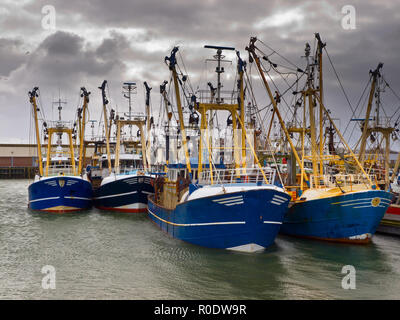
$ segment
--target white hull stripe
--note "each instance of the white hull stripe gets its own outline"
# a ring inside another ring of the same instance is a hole
[[[220,198],[221,199],[211,200],[214,202],[223,202],[227,200],[231,200],[230,201],[234,199],[241,199],[244,197],[242,196],[236,196],[234,197]]]
[[[340,205],[344,207],[345,206],[354,206],[363,205],[367,205],[371,204],[371,200],[362,200],[359,202],[355,202],[348,204],[346,204]],[[387,199],[382,199],[381,197],[380,201],[383,202],[381,203],[387,205],[391,203],[391,201]]]
[[[228,206],[237,205],[245,203],[243,202],[245,201],[240,201],[238,202],[231,203],[227,204],[224,205]]]
[[[263,223],[268,224],[280,224],[281,226],[282,222],[272,221],[263,221]]]
[[[339,202],[331,203],[334,204],[340,204],[352,202],[356,202],[369,201],[376,198],[377,197],[372,197],[374,198],[357,199],[349,200]],[[380,198],[381,201],[391,201],[388,199],[384,198]]]
[[[278,199],[274,199],[274,198],[270,201],[278,202],[276,203],[282,204],[288,201],[283,201]]]
[[[183,227],[190,226],[201,226],[220,225],[227,225],[240,224],[244,224],[247,222],[243,221],[224,222],[200,223],[190,224],[180,224],[167,221],[161,218],[156,215],[149,209],[148,208],[148,212],[152,215],[159,220],[171,225],[178,226],[185,226]]]
[[[356,202],[348,204],[340,205],[343,206],[343,207],[346,206],[363,205],[366,205],[371,203],[370,199],[369,201],[365,201],[357,202],[356,204]]]
[[[155,194],[153,192],[141,191],[141,193],[148,194]]]
[[[67,199],[71,199],[86,200],[92,200],[89,198],[80,197],[68,196],[63,197]]]
[[[119,194],[111,195],[99,197],[95,197],[95,199],[100,199],[109,198],[122,196],[126,195],[133,194],[137,193],[137,191],[132,191],[134,192],[130,192]]]
[[[243,197],[241,194],[240,196],[230,197],[220,199],[212,200],[212,201],[222,205],[229,206],[243,204],[244,202]]]
[[[239,201],[243,201],[243,198],[237,198],[239,199],[229,200],[221,201],[213,200],[213,201],[218,203],[223,204],[231,203]]]
[[[356,206],[352,208],[363,208],[374,207],[371,205],[367,205],[365,206]],[[387,206],[383,206],[379,205],[377,206],[375,206],[375,208],[378,207],[384,208]]]
[[[48,197],[50,198],[45,198],[33,200],[28,201],[31,203],[32,202],[42,201],[49,200],[53,200],[61,198],[59,197]]]
[[[271,202],[271,203],[276,205],[280,205],[283,203],[272,201]]]
[[[278,195],[274,195],[273,198],[275,198],[279,199],[283,201],[287,201],[288,199],[285,198]]]

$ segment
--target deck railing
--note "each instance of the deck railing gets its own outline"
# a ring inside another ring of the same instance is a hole
[[[316,176],[314,175],[310,175],[310,188],[326,188],[341,187],[339,188],[346,187],[351,187],[355,185],[365,185],[367,188],[370,184],[367,177],[361,174],[337,174],[333,175],[320,175]],[[376,180],[375,175],[370,175],[369,178],[374,184]]]
[[[205,103],[209,103],[211,102],[216,104],[217,94],[214,94],[212,97],[211,90],[197,90],[196,94],[198,101],[198,102]],[[220,90],[220,95],[221,103],[233,104],[237,103],[238,91],[222,90]]]
[[[67,166],[63,165],[53,165],[48,168],[48,176],[52,176],[67,175],[75,175],[75,173],[70,165]]]
[[[205,184],[240,183],[266,183],[265,178],[266,178],[269,184],[274,184],[276,175],[276,170],[269,168],[239,168],[237,169],[222,169],[202,171],[199,181],[200,184]]]

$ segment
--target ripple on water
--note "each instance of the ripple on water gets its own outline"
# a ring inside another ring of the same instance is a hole
[[[36,213],[27,210],[27,180],[0,180],[0,283],[0,298],[59,299],[348,299],[389,299],[400,298],[400,239],[378,235],[370,246],[354,246],[326,243],[279,236],[273,246],[263,253],[248,254],[198,247],[173,238],[159,229],[145,214],[128,214],[103,211],[92,209],[81,213],[64,215]],[[341,285],[341,267],[348,264],[355,265],[357,272],[357,290],[342,290]],[[41,288],[42,277],[41,268],[48,263],[56,268],[57,290],[48,291]]]

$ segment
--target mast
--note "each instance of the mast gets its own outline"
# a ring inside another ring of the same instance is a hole
[[[169,111],[168,107],[169,103],[166,90],[166,84],[169,83],[165,80],[160,86],[160,92],[163,98],[166,112],[167,117],[168,121],[167,120],[166,135],[166,163],[168,167],[169,161],[169,155],[170,139],[170,135],[169,137],[170,131],[169,132],[170,127],[170,123],[172,116],[172,112],[169,112]]]
[[[86,116],[89,100],[89,98],[90,92],[86,92],[88,91],[83,87],[81,88],[82,94],[80,96],[84,98],[82,110],[82,120],[78,120],[81,122],[80,129],[81,127],[80,134],[80,142],[79,159],[78,170],[78,174],[81,174],[83,166],[84,158],[84,140],[85,130],[86,120]]]
[[[383,64],[379,63],[376,69],[373,71],[369,70],[372,77],[372,81],[367,108],[367,110],[365,120],[363,126],[363,130],[361,140],[359,156],[359,160],[362,166],[364,165],[365,157],[365,153],[366,143],[368,136],[368,129],[369,121],[372,105],[373,98],[374,96],[377,79],[380,75],[380,70],[383,66]]]
[[[241,59],[239,51],[236,51],[238,59],[238,75],[239,73],[238,87],[240,95],[239,94],[240,116],[241,140],[242,150],[242,168],[246,167],[246,130],[244,126],[245,120],[244,96],[244,83],[243,79],[244,73],[244,69],[246,65],[246,63]]]
[[[380,70],[384,64],[380,63],[379,64],[375,71],[369,71],[372,75],[373,79],[370,92],[366,115],[364,122],[363,131],[361,139],[360,152],[359,158],[362,165],[364,165],[365,157],[366,142],[369,136],[374,133],[381,133],[385,142],[384,160],[383,162],[385,173],[384,182],[386,191],[389,187],[391,182],[391,178],[389,174],[390,167],[390,163],[389,159],[390,155],[390,143],[391,135],[395,129],[388,123],[384,123],[380,122],[380,112],[381,104],[380,93],[383,92],[379,79],[381,77]],[[376,107],[375,122],[372,127],[368,127],[370,114],[372,106],[373,97],[375,97]]]
[[[132,111],[131,98],[132,94],[136,94],[136,91],[137,87],[135,82],[124,82],[123,85],[123,90],[124,88],[125,92],[123,92],[124,97],[128,99],[129,103],[129,109],[128,114],[124,114],[126,115],[130,121],[132,118]],[[132,125],[129,126],[130,130],[130,137],[132,140]]]
[[[315,35],[316,38],[318,43],[317,48],[317,53],[319,72],[319,95],[321,99],[321,101],[324,101],[323,90],[323,79],[322,58],[322,51],[323,49],[326,45],[326,43],[323,43],[318,32]],[[320,138],[319,143],[319,151],[321,156],[323,155],[323,109],[320,103],[319,108],[319,133],[320,131],[319,138]],[[321,157],[320,165],[320,175],[323,175],[323,162]]]
[[[307,75],[307,88],[305,92],[305,96],[308,96],[309,112],[310,119],[311,141],[312,162],[313,168],[313,174],[316,179],[318,175],[317,156],[316,131],[315,122],[315,113],[313,100],[313,96],[315,91],[313,88],[313,81],[312,74],[310,69],[311,65],[309,60],[310,58],[310,45],[306,42],[305,55],[307,62],[307,69],[306,67]],[[306,99],[304,99],[304,105],[306,105]],[[318,179],[315,180],[318,181]]]
[[[36,101],[36,97],[38,97],[38,93],[37,92],[39,88],[35,86],[31,92],[29,92],[30,99],[31,105],[32,103],[34,117],[35,125],[36,136],[37,148],[38,159],[39,169],[39,175],[43,177],[43,169],[42,156],[41,145],[39,129],[38,122],[38,117],[37,113],[38,109]]]
[[[204,48],[212,49],[216,49],[217,53],[214,57],[214,59],[206,59],[208,60],[217,62],[216,72],[218,85],[215,89],[211,87],[211,102],[205,103],[200,103],[196,104],[196,109],[201,113],[201,134],[205,132],[206,134],[206,142],[209,155],[210,171],[212,170],[211,165],[211,152],[209,145],[207,122],[206,118],[209,111],[212,115],[212,111],[223,110],[231,112],[234,147],[234,155],[235,169],[240,169],[239,150],[237,136],[238,122],[237,124],[238,116],[235,110],[239,109],[239,104],[232,104],[224,103],[224,98],[221,97],[221,90],[222,86],[221,79],[221,75],[224,71],[224,69],[221,65],[222,62],[227,62],[222,54],[222,50],[235,50],[235,48],[218,46],[205,45]],[[203,140],[201,135],[199,143],[199,170],[198,168],[199,175],[202,171],[202,158]],[[239,177],[239,171],[235,170],[238,177]],[[243,76],[240,80],[238,81],[243,81]],[[238,86],[241,86],[241,82],[239,82]],[[215,94],[216,90],[216,97],[214,100]],[[238,100],[240,100],[239,96]]]
[[[128,121],[121,117],[116,117],[117,134],[117,138],[115,150],[115,162],[114,166],[116,174],[120,174],[120,155],[121,137],[121,133],[124,127],[128,125],[130,129],[130,137],[132,141],[132,126],[136,126],[139,130],[140,134],[143,168],[148,168],[147,161],[147,154],[145,136],[144,132],[145,132],[144,128],[146,125],[146,118],[142,116],[140,117],[133,117],[131,107],[131,95],[136,93],[136,89],[137,87],[135,82],[124,82],[123,87],[128,93],[128,95],[123,91],[124,97],[129,99],[129,114],[124,113],[124,115],[128,117]]]
[[[151,167],[150,166],[150,142],[151,144],[150,137],[151,124],[150,109],[150,92],[152,88],[148,86],[147,82],[145,80],[144,84],[146,92],[146,98],[145,102],[146,108],[146,115],[147,119],[146,124],[147,129],[146,142],[146,148],[147,164],[147,168]]]
[[[111,175],[112,169],[111,163],[110,146],[109,140],[110,138],[110,132],[108,126],[107,112],[107,108],[106,107],[109,102],[106,96],[105,89],[108,80],[104,80],[102,84],[99,88],[102,92],[103,111],[106,139],[106,146],[108,165],[109,172]]]
[[[165,57],[165,62],[169,61],[169,68],[172,73],[174,83],[175,93],[178,110],[179,119],[180,125],[183,144],[185,156],[186,164],[190,175],[191,173],[191,168],[189,155],[188,150],[186,133],[185,129],[184,122],[182,107],[181,103],[179,86],[178,81],[178,77],[176,69],[176,52],[178,51],[178,47],[174,47],[171,53],[170,57]]]
[[[58,104],[58,108],[57,106],[58,112],[58,121],[61,122],[62,118],[61,119],[62,104],[67,104],[67,102],[66,101],[62,101],[60,95],[60,89],[59,92],[59,98],[58,100],[53,102],[53,106],[54,104]],[[59,140],[58,138],[57,144],[60,145],[62,144],[62,133],[58,133]],[[81,128],[78,129],[81,130]]]
[[[390,178],[390,183],[393,183],[394,179],[397,175],[397,172],[400,166],[400,153],[399,151],[398,155],[394,168],[392,174]]]

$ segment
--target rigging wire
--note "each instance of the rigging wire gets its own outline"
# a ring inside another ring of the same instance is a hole
[[[349,106],[352,111],[353,113],[354,111],[354,110],[347,95],[346,91],[345,91],[341,81],[331,59],[327,50],[325,46],[324,48],[325,52],[332,67],[338,81],[344,95]]]
[[[280,54],[261,40],[259,39],[256,40],[265,46],[274,53],[276,54],[290,64],[296,68],[297,71],[298,67],[299,66],[297,66],[288,59]],[[261,53],[262,51],[257,48],[255,49],[259,50]]]
[[[357,111],[361,101],[364,96],[365,93],[371,82],[372,78],[373,77],[370,77],[364,88],[356,106],[356,107],[352,113],[352,114],[350,118],[351,120],[355,115],[355,114]],[[351,122],[352,121],[349,121],[343,133],[343,137],[345,135],[349,126]],[[356,125],[355,124],[351,133],[351,135],[353,134],[354,130]],[[361,110],[360,113],[362,112]],[[364,101],[365,103],[365,100]]]

